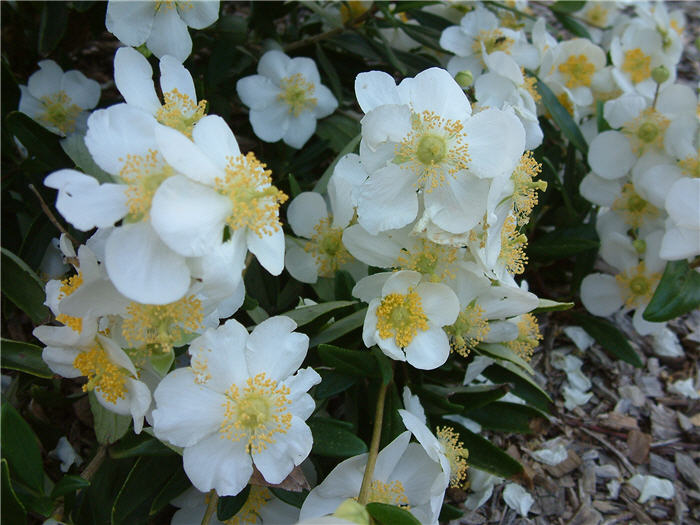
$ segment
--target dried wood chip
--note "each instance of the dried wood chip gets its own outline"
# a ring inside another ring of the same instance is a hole
[[[629,400],[633,406],[641,407],[646,403],[647,398],[641,390],[640,388],[634,385],[626,385],[618,388],[618,391],[621,397]]]
[[[601,523],[603,519],[602,515],[591,505],[581,505],[581,506],[567,524],[568,525],[597,525]]]
[[[675,455],[675,465],[681,475],[690,485],[690,486],[700,490],[700,469],[692,458],[686,454],[677,452]]]
[[[595,509],[605,514],[609,514],[620,511],[620,506],[611,503],[607,501],[599,500],[595,500],[591,503]]]
[[[559,478],[571,472],[577,468],[582,464],[582,460],[573,450],[569,449],[567,457],[564,461],[554,466],[545,466],[545,470],[551,475],[556,478]]]
[[[674,463],[665,459],[657,454],[651,453],[649,456],[649,465],[651,474],[665,479],[674,480],[677,478],[676,469]]]
[[[636,418],[619,413],[614,411],[602,415],[598,418],[601,425],[614,430],[633,430],[639,428]]]
[[[659,404],[651,406],[651,410],[650,417],[652,425],[652,436],[657,440],[666,440],[674,438],[680,435],[680,431],[677,422],[676,412],[665,407]]]
[[[311,488],[303,472],[299,466],[296,466],[290,473],[280,484],[272,484],[266,481],[258,470],[254,466],[254,471],[249,483],[253,485],[268,486],[295,492],[300,492],[305,489],[310,490]]]
[[[627,441],[628,451],[627,456],[632,462],[639,464],[645,463],[648,457],[652,438],[650,435],[638,430],[633,430],[628,434]]]
[[[581,485],[581,490],[585,493],[591,495],[595,494],[596,490],[596,465],[592,462],[586,462],[583,466],[582,472],[582,477],[580,481]]]

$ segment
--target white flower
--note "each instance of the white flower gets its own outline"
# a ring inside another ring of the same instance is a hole
[[[444,479],[443,472],[439,464],[428,456],[422,446],[416,443],[409,443],[411,433],[407,431],[403,433],[378,453],[374,470],[368,502],[378,502],[398,506],[405,506],[422,523],[428,525],[436,524],[444,493],[434,494],[433,489],[436,481]],[[367,453],[346,460],[337,465],[328,475],[325,480],[311,491],[302,506],[300,520],[332,514],[344,500],[358,497],[367,460]]]
[[[144,44],[159,58],[165,55],[172,55],[182,62],[191,54],[192,42],[187,27],[202,29],[212,24],[218,19],[219,7],[219,0],[177,1],[131,1],[111,0],[108,4],[105,22],[106,28],[125,44],[136,47]]]
[[[256,135],[265,142],[276,142],[281,139],[288,145],[298,149],[302,147],[315,132],[317,119],[330,115],[338,107],[338,102],[328,88],[320,83],[320,76],[315,63],[312,59],[304,57],[291,58],[279,50],[270,50],[262,56],[258,65],[258,74],[242,78],[237,82],[236,90],[243,103],[250,107],[250,121]]]
[[[358,189],[358,222],[370,233],[400,228],[415,220],[422,201],[424,205],[424,221],[452,234],[463,235],[476,225],[484,216],[493,179],[504,178],[511,174],[523,152],[525,137],[524,129],[513,112],[487,109],[471,117],[470,103],[462,90],[446,71],[438,68],[432,68],[418,74],[415,78],[406,78],[397,86],[388,74],[376,71],[358,74],[355,84],[356,96],[361,107],[366,114],[362,121],[361,162],[369,177]]]
[[[206,101],[202,100],[198,102],[193,80],[188,70],[174,57],[165,54],[160,60],[160,86],[163,97],[163,104],[161,104],[155,89],[152,77],[153,71],[148,60],[140,53],[131,47],[122,47],[117,50],[114,60],[114,72],[115,84],[128,105],[144,110],[155,117],[160,123],[173,128],[191,137],[193,126],[205,115]]]
[[[450,288],[441,283],[421,282],[421,274],[414,271],[400,271],[389,275],[376,274],[359,281],[353,290],[353,295],[369,304],[363,327],[363,341],[368,348],[376,343],[385,354],[395,360],[406,361],[416,368],[428,370],[436,368],[446,361],[450,351],[448,338],[442,327],[454,323],[459,311],[459,301]]]
[[[211,115],[202,118],[193,128],[191,140],[171,127],[157,125],[156,132],[159,147],[165,158],[179,173],[165,180],[154,193],[151,211],[151,224],[162,240],[176,253],[189,257],[204,256],[222,243],[225,228],[229,229],[231,237],[244,254],[246,247],[255,254],[261,265],[274,275],[280,274],[284,266],[284,237],[279,219],[278,206],[288,197],[271,184],[271,172],[250,153],[242,156],[234,135],[221,117]]]
[[[62,136],[66,136],[80,128],[84,128],[88,110],[96,106],[100,97],[100,86],[96,81],[89,79],[79,71],[73,70],[64,73],[58,64],[52,60],[43,60],[38,63],[40,69],[29,77],[27,86],[20,86],[21,94],[19,105],[19,111],[26,114],[47,129]]]
[[[240,323],[231,319],[215,330],[209,330],[190,344],[191,366],[171,372],[159,385],[154,394],[156,408],[153,412],[153,426],[157,437],[184,448],[183,455],[185,471],[195,487],[204,492],[214,489],[221,495],[236,495],[246,486],[255,466],[269,483],[278,484],[309,455],[312,444],[311,432],[305,422],[316,406],[306,391],[320,381],[320,376],[310,368],[297,371],[307,353],[308,336],[293,332],[296,325],[291,319],[280,316],[269,318],[257,326],[250,335]]]
[[[660,255],[663,259],[674,260],[690,258],[700,253],[700,179],[696,178],[683,177],[673,184],[667,194],[665,206],[669,215],[666,231],[661,244]]]
[[[225,522],[219,521],[214,514],[209,521],[209,525],[225,525],[229,523],[235,523],[259,525],[270,525],[291,524],[297,522],[299,515],[299,509],[288,504],[275,497],[268,488],[257,485],[251,485],[250,492],[246,501],[239,511],[231,518]],[[171,525],[200,525],[207,507],[210,496],[199,491],[193,487],[170,502],[180,509],[175,512],[171,521]]]

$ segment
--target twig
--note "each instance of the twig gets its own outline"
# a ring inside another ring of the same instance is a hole
[[[208,525],[217,507],[218,501],[218,495],[215,489],[213,489],[208,493],[209,499],[206,510],[201,521],[201,525]]]
[[[378,453],[382,425],[385,397],[388,386],[388,384],[382,384],[379,391],[375,413],[375,417],[372,436],[368,458],[358,498],[358,502],[364,506],[367,502],[372,481],[374,469]]]
[[[287,53],[291,51],[311,45],[315,43],[340,34],[347,29],[351,28],[363,22],[372,16],[378,9],[376,5],[373,5],[372,7],[357,17],[349,21],[341,27],[338,27],[300,41],[293,42],[284,47],[284,52]]]
[[[589,430],[584,427],[579,427],[580,430],[595,439],[615,454],[625,467],[630,474],[634,474],[635,470],[627,458],[618,450],[611,444],[606,440],[594,432]]]
[[[80,243],[76,241],[73,237],[60,223],[47,205],[38,191],[33,184],[29,184],[29,189],[36,195],[38,199],[43,212],[47,216],[50,221],[59,231],[67,236],[73,244],[74,246],[78,246]]]
[[[81,472],[80,477],[88,481],[90,481],[92,477],[100,467],[106,456],[107,449],[106,445],[100,445],[95,455],[85,469]]]

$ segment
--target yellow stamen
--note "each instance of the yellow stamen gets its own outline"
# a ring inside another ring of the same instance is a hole
[[[83,274],[79,271],[78,273],[61,281],[58,298],[59,301],[65,297],[70,295],[83,284]],[[55,319],[79,333],[82,332],[82,318],[70,316],[65,314],[58,314]]]
[[[40,100],[43,104],[45,109],[44,113],[37,119],[47,125],[55,127],[60,130],[63,134],[67,134],[75,130],[75,126],[77,118],[83,110],[80,107],[72,103],[72,99],[62,90],[55,93],[41,97]]]
[[[377,329],[381,338],[393,338],[398,346],[402,348],[408,346],[419,331],[424,331],[428,329],[427,317],[423,311],[420,296],[410,288],[406,294],[392,293],[385,296],[376,310],[377,320]]]
[[[519,332],[518,336],[515,340],[507,342],[506,345],[524,360],[529,361],[535,349],[543,338],[540,332],[536,317],[531,314],[523,314],[518,324],[518,328]]]
[[[417,185],[429,192],[443,185],[446,179],[446,174],[455,177],[459,171],[467,169],[470,159],[467,142],[462,123],[443,118],[430,111],[425,111],[419,114],[412,114],[412,129],[402,142],[396,146],[394,162],[402,167],[410,170],[417,178]]]
[[[527,243],[527,236],[516,231],[516,219],[512,216],[508,216],[505,221],[501,231],[501,250],[499,256],[499,260],[504,263],[506,270],[513,274],[520,274],[524,272],[525,266],[528,260],[525,250]]]
[[[91,349],[80,353],[74,360],[73,365],[80,373],[88,378],[88,382],[82,387],[83,392],[91,391],[95,389],[99,390],[107,401],[114,403],[119,399],[125,397],[126,389],[126,377],[124,371],[118,366],[110,361],[106,352],[98,342]]]
[[[467,307],[460,312],[455,323],[445,328],[446,333],[450,336],[450,342],[451,350],[464,357],[468,356],[471,350],[475,348],[489,333],[490,327],[485,317],[485,311],[473,300]]]
[[[566,79],[565,83],[566,87],[570,89],[583,86],[590,86],[593,75],[595,71],[595,66],[590,62],[585,54],[580,54],[576,56],[572,55],[563,63],[559,64],[558,69]]]
[[[265,170],[265,164],[258,161],[253,153],[249,151],[248,155],[229,158],[224,177],[215,179],[215,187],[219,193],[228,197],[232,204],[232,213],[227,219],[227,223],[233,230],[248,227],[259,236],[268,235],[280,230],[281,226],[278,215],[279,205],[287,200],[288,196],[271,184],[271,170]]]
[[[626,306],[630,308],[639,307],[649,302],[662,275],[657,272],[647,275],[645,269],[645,263],[641,262],[636,267],[615,276],[616,280],[620,286]]]
[[[490,54],[496,51],[501,51],[508,54],[511,54],[511,49],[514,43],[513,39],[509,37],[506,37],[500,29],[494,29],[492,30],[481,30],[475,38],[474,42],[472,44],[472,49],[473,53],[481,57],[482,53],[481,43],[483,43],[487,54]]]
[[[191,138],[194,125],[206,114],[207,100],[201,100],[198,104],[186,94],[180,92],[176,87],[171,90],[163,94],[164,102],[163,106],[157,111],[156,118],[160,123],[175,129],[181,132]]]
[[[443,448],[444,453],[448,460],[450,465],[450,487],[461,487],[466,482],[468,465],[467,466],[468,451],[464,446],[463,442],[459,441],[459,435],[455,433],[454,429],[450,427],[438,427],[436,435]]]
[[[351,256],[342,243],[342,236],[343,232],[342,228],[332,227],[332,217],[323,218],[314,228],[315,232],[312,236],[311,240],[304,245],[304,250],[312,255],[319,267],[318,274],[322,277],[333,277],[335,273],[340,267],[351,259]]]
[[[650,77],[651,75],[651,57],[642,52],[640,48],[636,48],[624,52],[624,61],[621,68],[624,72],[628,73],[633,83],[636,84]]]
[[[613,203],[612,209],[618,211],[623,217],[626,223],[633,228],[639,228],[646,219],[652,219],[658,216],[660,212],[656,207],[644,199],[636,192],[633,184],[629,182],[623,186],[621,194]]]
[[[173,168],[167,164],[157,151],[150,150],[146,156],[126,154],[126,158],[118,159],[124,163],[118,177],[129,186],[126,191],[129,214],[126,222],[136,222],[148,217],[153,197],[156,191],[162,182],[174,174]]]
[[[268,445],[276,442],[273,436],[280,433],[284,435],[291,426],[292,414],[288,411],[291,401],[288,397],[291,389],[284,385],[280,385],[275,381],[266,377],[263,372],[247,379],[246,386],[241,389],[235,383],[225,392],[226,400],[223,405],[225,412],[224,419],[219,430],[221,437],[236,441],[244,440],[246,445],[246,451],[258,453],[266,449]]]
[[[127,307],[127,315],[122,324],[122,335],[132,347],[137,348],[152,346],[153,350],[165,353],[170,351],[175,343],[179,342],[188,334],[200,331],[203,327],[203,315],[201,301],[193,296],[188,296],[172,303],[161,305],[154,305],[132,302]]]
[[[259,510],[270,501],[273,497],[272,493],[265,487],[252,484],[247,500],[238,512],[231,518],[223,522],[226,525],[233,525],[256,524],[260,523]]]
[[[310,110],[316,107],[317,103],[317,98],[311,96],[315,90],[314,84],[305,80],[301,73],[297,73],[281,80],[280,85],[282,92],[276,97],[288,105],[288,112],[297,118],[303,111]]]
[[[535,160],[531,151],[528,151],[522,156],[518,165],[511,176],[514,185],[513,200],[513,208],[516,219],[517,225],[520,226],[527,224],[533,208],[538,202],[538,195],[537,191],[545,191],[547,187],[546,181],[533,181],[541,172],[542,166]]]
[[[373,480],[370,487],[368,499],[368,503],[372,502],[390,504],[388,505],[398,506],[407,510],[410,508],[408,498],[405,493],[405,490],[401,481],[397,480],[385,483],[378,480]]]
[[[430,281],[435,282],[440,282],[446,279],[454,278],[454,274],[451,269],[451,266],[457,258],[457,248],[450,246],[437,244],[425,239],[421,239],[410,248],[403,248],[396,262],[396,266],[402,270],[413,270],[427,276]]]
[[[697,156],[689,156],[684,159],[678,161],[678,165],[682,172],[686,175],[693,178],[700,178],[700,151]]]
[[[624,124],[622,131],[629,139],[633,150],[636,155],[640,156],[649,148],[654,147],[663,150],[665,133],[670,123],[669,119],[664,116],[653,108],[648,108],[643,111],[633,120]]]
[[[609,11],[603,4],[601,1],[597,3],[591,3],[592,7],[586,11],[583,15],[584,19],[591,25],[600,28],[604,28],[607,24],[607,22]]]
[[[528,76],[525,72],[524,68],[521,68],[521,72],[523,76],[523,87],[532,97],[534,102],[537,103],[541,101],[541,96],[537,90],[536,85],[538,80],[534,77]]]

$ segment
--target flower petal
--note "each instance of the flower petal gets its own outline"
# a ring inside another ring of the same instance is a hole
[[[601,177],[607,179],[616,179],[626,175],[633,166],[637,158],[633,152],[627,138],[621,133],[617,131],[611,130],[599,134],[590,144],[588,155],[588,160],[589,164],[595,173]]]
[[[217,432],[206,437],[183,451],[183,464],[185,472],[194,486],[204,493],[214,488],[220,496],[229,496],[236,495],[245,488],[253,472],[252,461],[246,450],[246,440],[234,441],[224,438]]]
[[[297,325],[291,318],[284,316],[273,316],[258,324],[251,334],[246,344],[246,356],[249,372],[251,376],[264,372],[268,378],[278,381],[284,381],[298,369],[307,354],[309,339],[304,333],[293,332]]]
[[[398,105],[401,103],[396,83],[392,76],[382,71],[371,71],[358,74],[355,80],[355,92],[358,103],[363,112],[367,113],[379,106],[387,104]]]
[[[248,230],[246,234],[246,240],[248,248],[256,257],[259,263],[272,275],[279,275],[284,268],[284,249],[285,245],[284,234],[281,228],[271,233],[258,236],[255,232]]]
[[[287,220],[295,235],[309,239],[314,235],[316,227],[320,221],[328,217],[328,212],[326,203],[324,199],[319,193],[313,192],[302,192],[293,199],[290,203],[287,210]]]
[[[146,42],[147,47],[159,58],[170,54],[181,62],[185,61],[192,51],[192,42],[186,24],[180,17],[176,9],[161,8],[155,15],[151,32]]]
[[[391,164],[374,172],[360,187],[358,191],[358,221],[371,234],[376,234],[381,231],[401,228],[415,219],[418,212],[418,199],[414,182],[415,178],[408,175],[401,167]]]
[[[148,61],[141,53],[130,47],[122,47],[117,50],[114,60],[114,78],[116,86],[127,104],[134,106],[154,115],[161,108],[161,104],[156,93],[153,82],[153,71]]]
[[[276,101],[281,92],[280,87],[273,82],[270,78],[262,75],[251,75],[238,80],[236,84],[236,90],[241,101],[251,109],[262,110],[271,105]]]
[[[120,2],[108,2],[105,23],[107,30],[113,34],[122,42],[130,46],[139,46],[144,43],[151,33],[155,14],[155,3],[148,1],[138,1]]]
[[[608,316],[620,309],[623,305],[623,299],[621,295],[619,287],[614,277],[604,274],[595,273],[587,275],[582,281],[580,294],[582,302],[588,311],[597,316]]]
[[[435,369],[445,363],[449,355],[450,351],[449,341],[446,334],[441,328],[435,327],[431,327],[427,330],[418,332],[409,345],[405,348],[406,358],[409,364],[418,369],[429,370]]]
[[[162,93],[164,94],[173,90],[177,89],[180,94],[185,95],[194,103],[198,102],[193,80],[191,75],[179,60],[169,55],[164,55],[160,60],[160,84]]]

